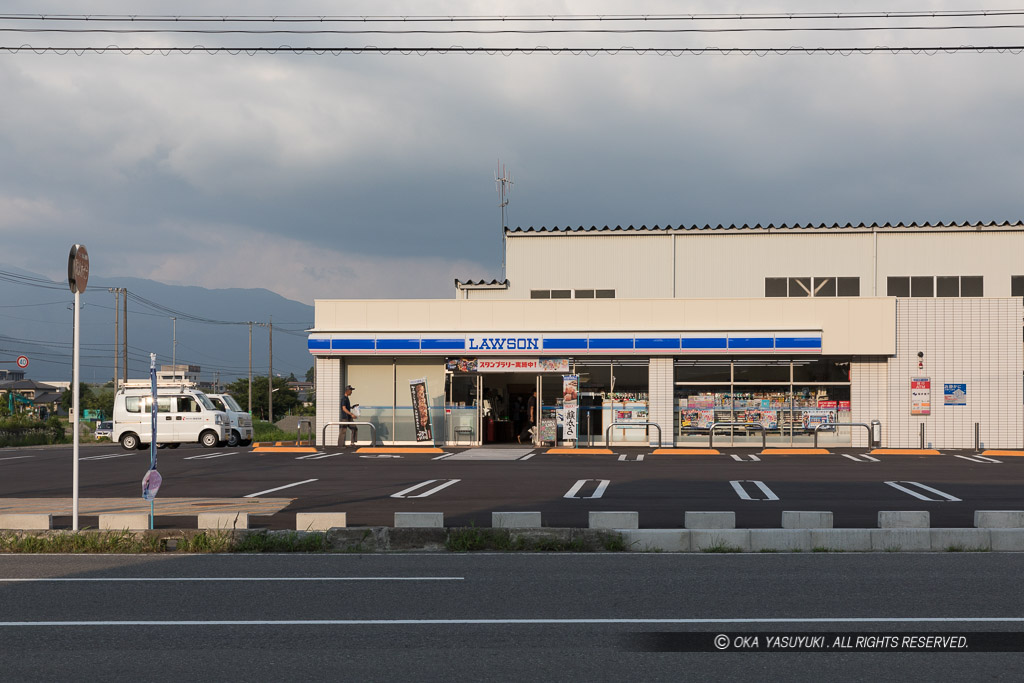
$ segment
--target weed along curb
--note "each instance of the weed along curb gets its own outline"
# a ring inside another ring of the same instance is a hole
[[[66,554],[135,553],[317,553],[458,552],[646,552],[699,553],[858,552],[1024,552],[1024,528],[931,529],[915,528],[883,529],[611,529],[549,528],[513,529],[481,527],[420,528],[350,527],[319,531],[243,530],[171,530],[125,531],[87,530],[0,531],[0,553],[62,553]]]

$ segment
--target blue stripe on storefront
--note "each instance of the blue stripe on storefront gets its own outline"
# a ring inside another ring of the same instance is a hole
[[[685,338],[681,339],[681,349],[687,349],[705,350],[708,349],[727,349],[726,338],[722,337],[720,338]]]
[[[421,346],[422,350],[458,350],[460,351],[465,349],[465,339],[429,339],[425,338],[421,340]]]
[[[344,350],[374,350],[374,339],[333,339],[331,342],[331,349]]]
[[[331,340],[327,339],[308,339],[308,350],[329,350],[331,347]]]
[[[587,340],[584,338],[544,338],[543,345],[545,350],[574,350],[587,348]]]
[[[803,337],[792,338],[784,337],[777,337],[775,341],[775,347],[778,349],[820,349],[822,345],[821,338]]]
[[[388,339],[377,339],[376,346],[377,350],[420,350],[420,339]]]
[[[634,349],[634,343],[632,338],[591,338],[589,341],[589,349]]]
[[[634,347],[639,350],[645,349],[670,350],[680,349],[680,342],[679,338],[636,338]]]
[[[728,344],[729,349],[771,349],[775,346],[773,338],[729,337]]]

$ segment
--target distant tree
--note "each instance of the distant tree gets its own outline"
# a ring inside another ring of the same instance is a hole
[[[297,393],[288,387],[286,379],[277,376],[273,380],[274,395],[273,400],[274,417],[280,417],[293,412],[298,404]],[[252,390],[253,403],[252,408],[253,415],[266,421],[268,410],[267,383],[267,376],[258,377],[254,375]],[[248,378],[241,378],[227,386],[227,390],[243,408],[247,407],[249,391],[249,385]]]
[[[295,382],[298,380],[292,371],[287,379],[288,382]]]
[[[305,382],[313,382],[315,375],[315,370],[312,365],[307,371],[305,375]]]
[[[79,389],[79,393],[80,409],[90,407],[90,401],[92,398],[92,393],[88,385],[80,382]],[[70,416],[73,400],[73,390],[69,387],[63,394],[61,400],[61,406]]]

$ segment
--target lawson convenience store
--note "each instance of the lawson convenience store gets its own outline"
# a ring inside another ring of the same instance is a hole
[[[926,344],[909,331],[905,336],[906,352],[898,353],[897,322],[900,303],[895,297],[842,299],[414,300],[318,300],[307,346],[315,359],[317,387],[317,437],[323,446],[335,443],[342,387],[353,384],[363,420],[372,422],[384,444],[413,444],[425,437],[410,388],[424,383],[429,415],[429,441],[439,446],[514,443],[523,430],[530,394],[537,391],[540,419],[532,438],[535,444],[567,446],[598,444],[641,445],[706,444],[711,423],[755,423],[764,428],[769,444],[809,444],[816,424],[882,421],[883,443],[916,445],[918,421],[926,421],[935,442],[956,420],[969,421],[975,410],[984,410],[978,380],[972,380],[973,409],[958,413],[911,414],[910,380],[930,373],[933,387],[967,372],[945,363],[940,370],[910,351]],[[866,431],[840,427],[821,433],[822,444],[867,445]],[[715,444],[761,443],[759,428],[731,427],[716,433]],[[576,432],[565,427],[568,378],[576,380],[571,395],[577,401]],[[1020,390],[1020,357],[1007,374],[1016,373],[1018,402]],[[1009,425],[1009,432],[1019,429],[1019,409]]]

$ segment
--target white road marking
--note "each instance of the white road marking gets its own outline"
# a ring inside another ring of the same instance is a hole
[[[859,454],[853,455],[842,453],[842,456],[856,462],[880,462],[880,460],[876,458],[866,454]]]
[[[0,627],[76,627],[177,626],[354,626],[391,625],[426,626],[449,625],[547,625],[570,624],[671,624],[685,625],[702,624],[811,624],[930,623],[1024,623],[1024,617],[846,617],[818,618],[782,617],[778,618],[612,618],[572,619],[568,618],[526,619],[402,619],[386,620],[382,619],[268,620],[162,620],[54,621],[14,621],[0,622]]]
[[[323,454],[325,452],[319,451],[317,452],[296,457],[295,459],[314,459],[318,456]]]
[[[744,458],[737,454],[729,454],[735,461],[744,462],[760,462],[760,458],[757,456],[752,454],[748,454],[749,460],[744,460]]]
[[[931,487],[916,482],[908,481],[899,482],[891,481],[887,481],[886,484],[917,498],[921,500],[932,502],[962,502],[961,499],[957,498]],[[926,496],[901,485],[906,484],[914,486],[942,497],[945,500],[937,500]]]
[[[628,454],[622,454],[618,456],[618,461],[626,461],[639,462],[644,460],[644,454],[640,453],[633,460],[629,460]]]
[[[17,456],[2,458],[0,458],[0,460],[11,460],[18,459],[31,458],[35,456],[33,456],[27,455],[29,456]]]
[[[341,455],[344,455],[344,453],[328,453],[326,454],[315,454],[314,457],[308,458],[311,459],[317,460],[320,459],[324,459]],[[402,457],[400,456],[384,456],[387,457]]]
[[[395,454],[372,454],[370,455],[360,455],[359,458],[370,459],[400,459],[404,456]],[[331,454],[334,455],[344,455],[342,454]],[[331,457],[329,456],[322,456],[325,457]]]
[[[92,456],[82,457],[79,458],[80,461],[91,460],[98,460],[118,458],[134,455],[134,453],[118,453],[116,454],[112,454]]]
[[[536,453],[531,453],[529,454],[524,456],[518,459],[521,461],[529,460],[530,459],[536,455]]]
[[[82,577],[68,578],[64,577],[56,578],[6,578],[0,577],[0,583],[71,582],[237,582],[258,581],[277,582],[300,581],[452,581],[465,580],[465,577],[417,577],[412,577]]]
[[[224,456],[237,454],[239,452],[229,452],[225,453],[204,454],[193,456],[186,457],[185,460],[196,459],[212,459],[222,457]]]
[[[444,454],[442,455],[431,458],[431,460],[438,460],[445,459],[449,457],[453,454]]]
[[[985,463],[991,463],[1002,464],[1002,461],[991,458],[986,456],[978,455],[973,456],[953,455],[955,457],[974,462]]]
[[[579,499],[594,499],[601,498],[609,485],[611,480],[587,479],[582,480],[578,480],[574,486],[564,495],[564,498],[577,498],[576,494],[579,492],[586,483],[592,481],[599,482],[597,487],[592,495],[588,496],[579,497]]]
[[[420,489],[433,483],[442,480],[432,479],[413,486],[390,496],[393,498],[421,498],[429,496],[462,480],[458,479],[445,480],[446,482],[435,487],[423,493],[415,495],[407,495],[414,491]]]
[[[264,494],[273,492],[312,482],[318,481],[318,479],[310,479],[298,482],[297,482],[263,491],[243,496],[247,498],[252,497],[257,497]]]
[[[730,481],[730,483],[740,498],[744,500],[762,500],[753,498],[745,491],[742,485],[744,483],[751,483],[758,487],[766,497],[763,500],[774,501],[779,500],[779,497],[766,486],[763,482],[754,480],[738,480],[734,481]]]

